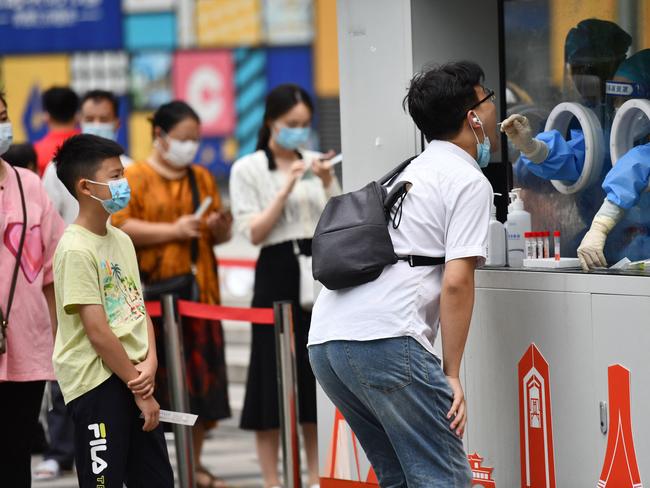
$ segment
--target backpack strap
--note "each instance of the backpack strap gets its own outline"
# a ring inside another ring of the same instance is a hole
[[[12,168],[15,172],[20,195],[23,220],[20,238],[10,285],[8,301],[5,312],[0,307],[0,334],[5,335],[9,320],[9,317],[14,299],[14,295],[21,263],[28,223],[25,196],[20,175],[17,169],[12,166]]]
[[[443,265],[446,261],[445,257],[432,257],[415,255],[397,256],[398,261],[407,261],[411,267]],[[387,197],[385,203],[385,208],[388,212],[396,202],[401,198],[402,203],[411,185],[411,182],[403,182],[403,184],[395,187]],[[416,155],[405,160],[377,181],[380,185],[390,185],[395,178],[418,156]],[[401,203],[396,213],[399,213],[399,220],[401,220]],[[400,224],[393,219],[393,227],[396,228]]]
[[[398,261],[407,261],[411,267],[431,266],[436,265],[440,265],[445,264],[445,257],[431,257],[415,255],[409,255],[405,256],[398,256]]]
[[[418,156],[414,156],[409,158],[390,171],[378,180],[376,181],[382,185],[389,185],[395,178],[398,175]]]
[[[192,203],[193,211],[196,211],[199,206],[200,206],[198,184],[197,186],[196,176],[193,169],[191,165],[188,168],[188,177],[191,190],[192,198]],[[190,251],[191,265],[193,274],[195,274],[195,270],[198,257],[198,238],[193,238],[190,242]]]

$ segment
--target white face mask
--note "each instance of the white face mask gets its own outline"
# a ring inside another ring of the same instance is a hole
[[[6,121],[8,122],[0,123],[0,155],[4,154],[8,150],[12,143],[13,139],[13,135],[12,126],[11,122]]]
[[[81,123],[81,133],[95,135],[101,137],[112,140],[116,140],[117,136],[117,132],[114,123],[110,123],[94,122],[92,123],[85,122]]]
[[[167,151],[164,151],[162,155],[164,159],[172,165],[178,168],[183,168],[191,164],[199,148],[199,143],[193,140],[181,141],[167,136],[168,147]]]

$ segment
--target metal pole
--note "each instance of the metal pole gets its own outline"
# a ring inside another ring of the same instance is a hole
[[[293,311],[291,302],[275,302],[274,307],[278,386],[281,435],[282,439],[284,484],[284,488],[301,488],[300,446],[298,432],[298,416],[296,368]]]
[[[170,399],[172,410],[180,412],[189,412],[189,399],[186,387],[186,374],[183,348],[181,323],[177,313],[176,302],[173,295],[162,295],[161,300],[163,315],[163,324]],[[195,488],[195,472],[192,433],[191,427],[173,424],[179,482],[181,488]]]

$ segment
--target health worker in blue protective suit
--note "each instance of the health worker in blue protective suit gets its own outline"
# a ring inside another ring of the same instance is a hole
[[[585,105],[596,110],[602,120],[603,116],[606,80],[611,79],[620,63],[625,59],[627,50],[631,43],[631,36],[613,22],[596,19],[588,19],[582,21],[568,32],[565,44],[565,58],[572,81],[582,98]],[[527,118],[519,114],[514,114],[503,121],[501,128],[515,148],[522,152],[517,165],[525,165],[526,169],[537,176],[546,180],[561,180],[573,183],[579,179],[584,164],[585,148],[584,136],[581,130],[575,129],[570,131],[570,140],[565,140],[563,135],[557,130],[545,131],[533,138],[532,129]]]
[[[605,201],[594,218],[590,228],[578,249],[578,256],[584,269],[608,266],[604,254],[604,247],[609,233],[624,217],[629,210],[638,205],[650,182],[650,143],[631,148],[606,175],[602,187],[606,194]],[[617,71],[614,81],[621,85],[628,84],[630,93],[637,92],[650,93],[650,49],[645,49],[635,54],[623,63]],[[630,129],[634,135],[632,139],[646,138],[650,131],[650,121],[643,113],[632,122]],[[650,242],[648,236],[638,236],[626,249],[633,255],[635,247],[641,246],[643,250],[650,249]],[[650,210],[646,201],[640,210],[650,218]],[[620,98],[613,103],[616,110],[626,99]]]

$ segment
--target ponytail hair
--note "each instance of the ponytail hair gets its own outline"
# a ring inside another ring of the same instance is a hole
[[[313,115],[314,110],[313,103],[309,94],[304,89],[297,85],[293,84],[284,84],[278,86],[269,92],[266,98],[263,123],[258,133],[257,150],[264,150],[268,149],[271,136],[271,131],[270,124],[274,121],[288,112],[295,106],[300,103],[304,103]]]

